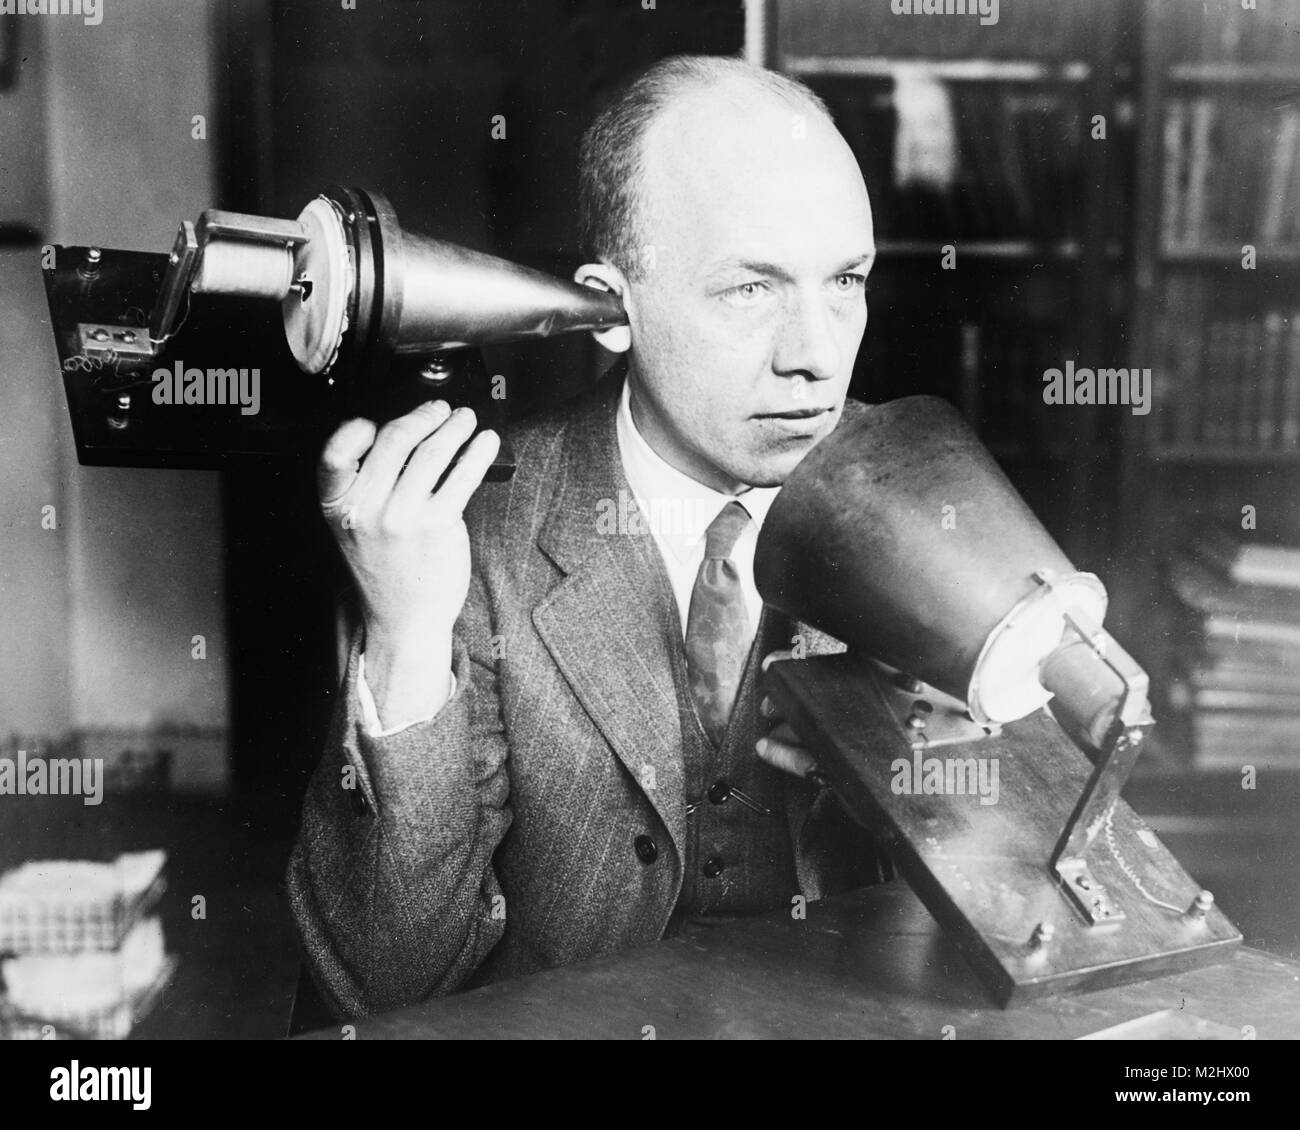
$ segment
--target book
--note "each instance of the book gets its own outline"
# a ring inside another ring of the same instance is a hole
[[[859,0],[825,0],[813,5],[800,0],[780,0],[776,14],[786,53],[797,56],[848,55],[902,58],[1082,59],[1093,58],[1117,21],[1120,0],[1053,0],[1049,3],[1001,4],[995,23],[986,23],[972,3],[967,13],[935,14],[934,0],[899,0],[868,5]]]
[[[1266,255],[1269,247],[1261,247],[1264,212],[1261,203],[1269,178],[1269,160],[1276,148],[1281,116],[1279,109],[1248,99],[1236,104],[1236,118],[1233,128],[1237,146],[1230,160],[1238,171],[1236,185],[1227,177],[1221,181],[1221,188],[1230,198],[1228,205],[1229,221],[1225,235],[1235,245],[1255,244],[1261,255]]]
[[[1202,382],[1200,426],[1199,433],[1200,439],[1213,446],[1223,446],[1231,437],[1229,419],[1231,410],[1234,336],[1232,323],[1216,321],[1210,324],[1206,349],[1206,361]]]
[[[1300,109],[1287,108],[1280,114],[1276,137],[1269,157],[1267,174],[1264,179],[1264,194],[1261,204],[1260,242],[1267,244],[1277,244],[1288,234],[1284,223],[1288,214],[1286,209],[1292,180],[1296,178],[1295,162],[1300,149]]]
[[[8,1002],[20,1011],[57,1020],[89,1013],[110,1011],[151,985],[163,971],[166,959],[161,922],[157,916],[147,916],[136,923],[116,950],[53,955],[32,954],[0,962]]]
[[[965,204],[969,234],[977,239],[993,239],[1003,234],[999,227],[1003,214],[993,197],[1001,175],[998,153],[990,135],[991,126],[983,98],[977,95],[969,95],[953,110],[960,154],[960,180],[957,194]]]
[[[164,851],[126,852],[110,863],[75,860],[30,861],[0,876],[0,953],[20,955],[31,953],[54,954],[116,949],[137,920],[151,909],[163,891]]]
[[[1163,245],[1168,250],[1176,247],[1182,242],[1183,228],[1183,208],[1185,192],[1185,153],[1188,116],[1186,101],[1173,97],[1166,105],[1163,135],[1163,192],[1162,227]]]
[[[1213,527],[1200,533],[1193,546],[1197,557],[1216,571],[1219,576],[1231,584],[1300,590],[1300,547],[1262,543],[1235,536],[1221,527]]]
[[[1005,198],[1009,201],[1014,222],[1010,234],[1021,235],[1033,232],[1035,227],[1034,210],[1024,163],[1017,140],[1012,131],[1007,128],[1008,110],[1004,100],[1000,100],[997,106],[997,120],[991,122],[991,131],[999,163],[999,182],[1005,189]]]
[[[1176,676],[1189,692],[1205,691],[1265,693],[1281,697],[1300,697],[1300,652],[1294,653],[1290,663],[1274,666],[1260,664],[1254,661],[1238,662],[1211,659],[1192,650],[1182,656],[1175,664]]]
[[[1199,245],[1206,236],[1207,187],[1212,156],[1211,152],[1213,129],[1216,117],[1216,105],[1209,97],[1198,97],[1191,102],[1191,131],[1187,182],[1188,186],[1183,218],[1182,243],[1194,246]]]
[[[1294,152],[1283,211],[1282,228],[1279,239],[1283,245],[1293,244],[1300,240],[1300,165],[1300,140],[1298,140]]]
[[[1295,0],[1252,0],[1248,8],[1242,0],[1201,0],[1188,12],[1189,5],[1170,0],[1161,9],[1162,35],[1170,43],[1166,49],[1174,59],[1221,63],[1241,61],[1295,63],[1295,30],[1300,24],[1300,7]]]
[[[1204,289],[1201,281],[1183,273],[1175,273],[1168,280],[1164,310],[1166,341],[1165,365],[1173,370],[1177,404],[1174,415],[1173,440],[1190,445],[1199,439],[1202,392],[1202,372],[1205,365],[1204,330]]]
[[[29,955],[0,961],[6,992],[0,1000],[0,1029],[12,1038],[48,1038],[50,1026],[73,1038],[124,1039],[149,1009],[172,976],[178,962],[165,951],[161,922],[156,915],[139,920],[116,951],[55,955]]]
[[[1263,343],[1263,328],[1259,321],[1253,318],[1242,323],[1239,336],[1240,354],[1234,368],[1236,390],[1232,407],[1233,417],[1232,433],[1237,443],[1245,447],[1254,446],[1258,428],[1258,395]]]
[[[1218,576],[1202,562],[1179,556],[1169,566],[1169,576],[1174,591],[1187,607],[1206,616],[1207,632],[1213,623],[1220,633],[1237,630],[1226,627],[1227,623],[1239,623],[1254,630],[1257,638],[1268,628],[1284,629],[1277,638],[1287,638],[1293,632],[1300,641],[1300,592],[1252,585],[1237,585]]]
[[[1170,705],[1179,710],[1241,712],[1249,717],[1285,715],[1294,722],[1300,736],[1300,691],[1293,694],[1242,687],[1205,686],[1186,679],[1175,679],[1168,685],[1167,692]]]
[[[1256,436],[1259,447],[1266,449],[1273,447],[1275,436],[1280,435],[1279,420],[1280,413],[1279,392],[1285,383],[1286,338],[1287,320],[1280,311],[1270,311],[1265,317],[1257,396],[1255,404]]]
[[[1192,741],[1194,766],[1199,769],[1225,768],[1237,771],[1248,764],[1260,769],[1300,770],[1300,715],[1281,715],[1274,718],[1262,719],[1253,715],[1234,712],[1205,710],[1193,713],[1188,719],[1188,728]]]
[[[1203,621],[1203,631],[1208,638],[1227,640],[1237,643],[1244,641],[1248,643],[1281,646],[1292,648],[1300,647],[1300,626],[1278,621],[1257,621],[1241,615],[1223,614],[1210,614]]]
[[[1205,632],[1198,620],[1196,628],[1195,659],[1212,670],[1249,672],[1252,676],[1262,669],[1274,669],[1283,674],[1300,670],[1300,649],[1285,643],[1235,638],[1232,633],[1211,635]]]
[[[1280,446],[1288,451],[1300,447],[1300,310],[1292,312],[1290,328],[1287,337],[1286,357],[1283,369],[1284,377],[1280,400],[1281,406],[1279,421]]]
[[[1250,146],[1251,117],[1237,100],[1222,99],[1215,102],[1215,116],[1210,139],[1210,162],[1205,189],[1206,200],[1203,227],[1198,242],[1213,246],[1241,242],[1251,224],[1254,201],[1246,186],[1248,172],[1258,160],[1258,155]]]

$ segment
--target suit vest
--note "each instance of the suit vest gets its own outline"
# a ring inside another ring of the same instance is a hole
[[[786,776],[760,759],[753,746],[772,726],[758,711],[762,698],[761,661],[770,651],[791,647],[787,617],[764,605],[721,748],[716,748],[702,727],[688,680],[685,641],[677,630],[669,646],[682,741],[687,836],[682,887],[669,929],[692,917],[750,914],[789,906],[799,889],[786,809]],[[653,546],[656,598],[669,608],[668,624],[681,625],[676,600],[658,548]]]

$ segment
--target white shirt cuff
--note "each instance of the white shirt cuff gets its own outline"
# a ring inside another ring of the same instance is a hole
[[[357,694],[363,725],[367,735],[372,738],[379,738],[391,736],[411,726],[429,721],[436,716],[437,710],[426,716],[406,721],[385,729],[379,717],[375,700],[365,678],[364,653],[358,657]],[[450,687],[448,699],[455,694],[457,684],[455,675],[453,671],[449,675]]]

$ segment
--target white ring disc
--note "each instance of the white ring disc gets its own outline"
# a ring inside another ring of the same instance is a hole
[[[324,372],[332,365],[347,325],[347,309],[352,290],[353,278],[349,247],[341,218],[333,205],[323,197],[317,197],[306,206],[298,218],[310,240],[296,249],[293,275],[295,281],[306,279],[312,286],[306,298],[298,291],[291,291],[282,302],[284,329],[289,346],[300,368],[306,372],[316,374]]]

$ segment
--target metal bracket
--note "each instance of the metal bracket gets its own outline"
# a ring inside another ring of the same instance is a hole
[[[1076,908],[1090,924],[1094,926],[1122,922],[1126,916],[1120,907],[1114,903],[1106,889],[1094,876],[1083,859],[1074,858],[1059,860],[1054,869],[1057,880],[1063,891]]]
[[[168,267],[159,292],[150,321],[149,334],[151,340],[160,342],[172,332],[182,299],[188,289],[196,267],[199,248],[195,225],[188,221],[183,221],[168,260]]]
[[[146,327],[79,323],[77,328],[80,354],[90,360],[122,363],[147,362],[153,358],[154,353]]]
[[[1123,682],[1123,697],[1098,752],[1092,774],[1063,829],[1048,864],[1068,898],[1093,926],[1119,922],[1125,917],[1087,867],[1087,851],[1112,814],[1120,794],[1138,756],[1147,730],[1154,726],[1146,699],[1147,675],[1105,631],[1075,613],[1065,613],[1066,626]]]

